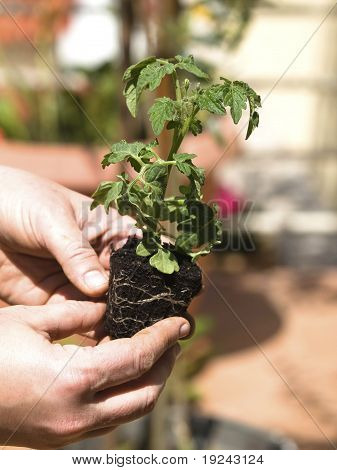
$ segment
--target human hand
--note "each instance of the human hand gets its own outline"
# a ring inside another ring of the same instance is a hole
[[[134,224],[134,220],[129,217],[121,217],[112,209],[107,216],[101,206],[90,212],[91,199],[63,187],[57,184],[22,171],[0,166],[0,175],[2,182],[0,189],[0,248],[0,298],[11,304],[22,304],[39,305],[49,302],[55,302],[67,299],[82,299],[88,296],[100,296],[107,290],[110,248],[111,243],[117,248],[125,242],[128,236],[137,233]]]
[[[0,317],[0,335],[1,339],[0,354],[0,445],[10,445],[37,448],[53,448],[60,447],[75,441],[109,432],[119,425],[137,418],[152,410],[171,371],[179,350],[178,339],[188,334],[189,324],[185,319],[176,317],[163,320],[137,334],[133,338],[104,342],[92,347],[52,344],[57,340],[75,333],[82,333],[93,330],[102,317],[105,305],[98,303],[69,301],[63,303],[39,307],[11,307],[2,309]]]

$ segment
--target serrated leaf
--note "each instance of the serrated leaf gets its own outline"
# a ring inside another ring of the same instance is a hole
[[[246,84],[245,84],[248,88],[248,98],[250,110],[250,116],[249,123],[246,136],[246,140],[249,138],[255,128],[257,128],[259,124],[259,115],[256,109],[261,106],[261,100],[260,96],[256,94],[254,90],[253,90]]]
[[[154,197],[157,198],[161,197],[163,195],[163,191],[164,189],[162,183],[159,181],[152,181],[151,183],[147,183],[145,186],[147,191],[152,192]]]
[[[254,129],[258,127],[259,123],[259,114],[255,111],[254,111],[250,118],[246,136],[246,140],[248,139],[254,130]]]
[[[107,194],[104,203],[104,207],[106,211],[108,211],[111,203],[119,197],[123,190],[124,185],[123,182],[119,181],[117,182],[113,182],[110,189]]]
[[[191,181],[191,186],[190,197],[193,198],[200,199],[201,197],[201,185],[199,181],[195,180]]]
[[[166,97],[156,99],[154,103],[149,110],[149,115],[153,131],[157,136],[161,133],[164,127],[166,121],[172,121],[176,116],[175,102],[167,97]]]
[[[136,76],[139,75],[140,71],[149,64],[156,61],[157,60],[155,56],[152,56],[145,58],[140,61],[137,63],[128,67],[124,73],[123,77],[123,81],[127,81],[131,78],[136,75]]]
[[[173,222],[177,221],[178,215],[179,210],[180,212],[180,201],[174,198],[168,198],[162,202],[161,207],[160,220],[168,220],[171,222]]]
[[[207,245],[213,245],[216,241],[218,237],[217,224],[217,215],[215,209],[207,204],[199,200],[191,200],[186,203],[187,215],[185,212],[185,218],[178,223],[177,227],[178,231],[190,235],[194,234],[198,237],[196,242],[193,238],[193,247]]]
[[[173,157],[175,161],[179,162],[183,162],[190,161],[198,156],[194,154],[184,153],[180,153],[182,154],[174,154]]]
[[[91,205],[90,209],[92,210],[101,204],[104,204],[107,195],[113,183],[114,182],[109,181],[105,182],[100,183],[100,184],[92,195],[91,197],[94,199]]]
[[[150,142],[146,147],[147,149],[151,149],[155,147],[158,147],[159,146],[159,142],[157,138],[156,138]]]
[[[145,174],[145,178],[146,182],[151,183],[167,175],[167,167],[163,165],[154,163],[155,164],[150,164],[148,169],[146,170]]]
[[[154,91],[160,84],[164,76],[170,74],[175,70],[174,65],[168,62],[164,63],[159,62],[155,57],[149,57],[126,69],[123,79],[126,83],[123,93],[126,99],[127,106],[132,116],[136,117],[139,100],[142,93],[145,89],[150,89],[150,91]]]
[[[104,156],[102,161],[101,164],[103,169],[112,164],[114,164],[124,160],[126,155],[118,153],[110,152]]]
[[[207,79],[209,78],[208,74],[203,71],[195,64],[193,56],[191,55],[187,57],[184,57],[180,55],[178,55],[174,57],[177,60],[177,64],[174,66],[177,68],[182,69],[194,75],[199,78]]]
[[[112,146],[112,150],[115,152],[124,152],[125,154],[129,154],[130,156],[135,157],[139,155],[140,153],[146,146],[144,143],[136,141],[136,142],[129,143],[124,140],[118,143],[117,143]]]
[[[204,90],[197,96],[196,101],[197,104],[201,110],[205,110],[211,113],[219,115],[225,115],[226,111],[225,107],[223,103],[223,85],[213,85]]]
[[[151,63],[141,70],[137,84],[137,93],[139,94],[147,88],[151,91],[154,91],[160,84],[164,76],[168,75],[173,73],[175,69],[174,65],[170,63],[162,64],[158,62],[153,62],[155,63]]]
[[[202,168],[196,167],[194,164],[192,167],[193,178],[194,176],[194,181],[200,182],[198,183],[202,186],[205,182],[205,170]]]
[[[138,142],[129,143],[124,140],[120,141],[120,142],[113,144],[111,148],[111,152],[104,157],[102,163],[102,167],[104,168],[112,164],[122,161],[131,157],[138,157],[139,153],[146,147],[144,143]]]
[[[196,136],[201,133],[202,133],[202,125],[200,120],[195,118],[194,118],[191,123],[190,126],[190,130],[194,136]]]
[[[139,97],[138,98],[136,89],[137,83],[137,79],[135,78],[130,80],[126,83],[124,90],[123,91],[124,98],[125,96],[127,106],[130,112],[133,117],[136,117]]]
[[[250,109],[250,116],[249,125],[247,131],[246,140],[250,136],[252,132],[259,124],[259,116],[256,109],[261,106],[261,99],[247,83],[240,81],[236,81],[232,82],[226,79],[222,78],[224,82],[223,86],[224,100],[224,105],[230,107],[233,120],[236,125],[238,123],[242,115],[242,111],[247,108],[247,101]]]
[[[127,196],[124,196],[116,200],[116,207],[120,215],[132,215],[133,209],[133,208],[128,199]]]
[[[192,171],[191,164],[184,162],[177,162],[176,168],[183,174],[189,177],[192,173]]]
[[[159,271],[165,274],[171,274],[176,271],[179,271],[179,266],[177,261],[174,255],[170,251],[163,249],[159,249],[157,253],[150,258],[150,265],[155,268]]]
[[[230,108],[232,118],[234,123],[237,124],[241,118],[243,110],[247,109],[247,93],[244,87],[238,82],[232,82],[228,80],[225,80],[223,86],[223,98],[224,106],[229,106]]]
[[[182,233],[177,237],[176,241],[175,246],[185,252],[187,252],[191,251],[194,247],[198,245],[198,237],[196,233]]]

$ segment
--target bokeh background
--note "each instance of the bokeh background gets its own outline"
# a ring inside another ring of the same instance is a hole
[[[8,0],[0,2],[0,164],[26,169],[89,195],[101,180],[115,177],[120,168],[102,171],[99,163],[109,145],[119,139],[145,139],[151,136],[146,117],[149,100],[143,101],[140,116],[135,120],[128,115],[122,96],[121,75],[127,66],[147,55],[169,56],[192,53],[214,78],[221,76],[247,81],[261,96],[263,104],[259,128],[246,143],[242,124],[235,128],[229,118],[210,118],[205,124],[205,132],[199,137],[188,136],[183,149],[199,154],[198,163],[207,169],[205,198],[218,200],[224,222],[224,239],[221,249],[202,261],[205,286],[203,294],[194,301],[190,311],[197,317],[197,334],[184,348],[184,353],[156,409],[150,416],[102,438],[75,444],[72,448],[231,449],[287,448],[330,449],[337,444],[337,96],[337,5],[331,0],[57,0]],[[169,144],[169,134],[160,138],[160,149],[164,154]],[[157,93],[171,93],[170,85],[164,81]]]

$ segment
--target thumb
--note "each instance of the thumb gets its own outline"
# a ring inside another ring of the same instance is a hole
[[[96,297],[105,293],[108,287],[108,276],[104,268],[101,264],[96,253],[74,220],[65,219],[62,224],[58,221],[58,226],[54,228],[51,235],[46,242],[48,249],[60,264],[64,272],[73,285],[75,285],[80,291],[89,296]]]
[[[106,307],[104,303],[100,303],[85,301],[66,301],[65,303],[46,305],[38,308],[34,307],[25,307],[25,321],[29,322],[31,326],[40,331],[47,333],[52,341],[62,339],[70,336],[74,334],[78,334],[85,333],[94,329],[99,324],[103,317]],[[29,317],[29,310],[31,310],[32,315]]]

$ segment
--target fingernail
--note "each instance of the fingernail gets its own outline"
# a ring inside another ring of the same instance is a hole
[[[96,289],[102,287],[102,286],[107,284],[109,278],[100,272],[100,271],[96,270],[86,272],[83,277],[85,283],[89,289]]]
[[[187,336],[190,332],[190,324],[187,322],[185,322],[180,328],[180,338],[183,338]]]

